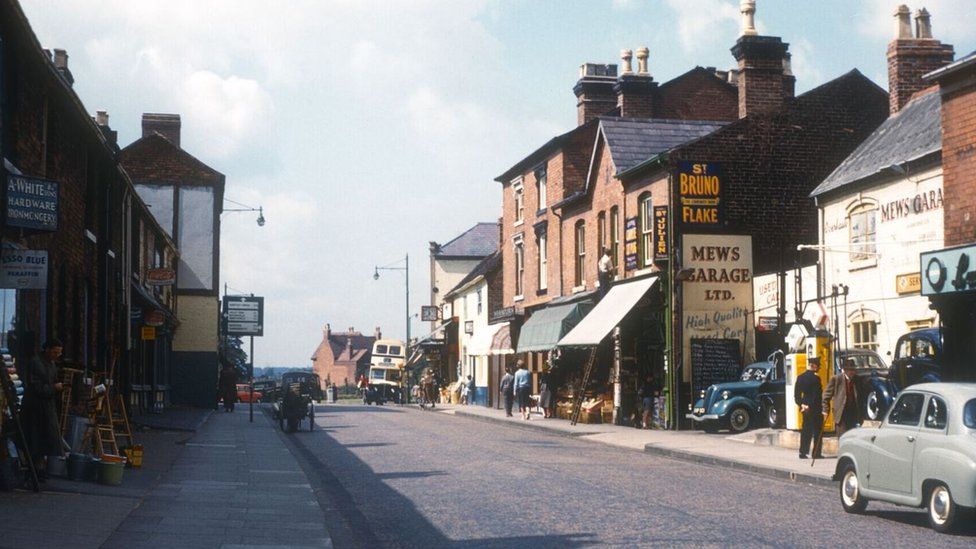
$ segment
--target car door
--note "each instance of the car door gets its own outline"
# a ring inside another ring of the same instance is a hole
[[[913,480],[913,464],[916,443],[919,433],[919,427],[925,401],[925,394],[917,392],[906,392],[901,394],[889,412],[877,434],[871,437],[872,444],[869,464],[868,487],[875,490],[904,494],[910,494]]]
[[[947,434],[948,412],[947,405],[944,399],[936,395],[930,396],[926,405],[922,424],[916,444],[914,462],[914,473],[918,479],[918,474],[928,471],[938,470],[940,466],[938,457],[934,457],[932,452],[925,452],[931,448],[944,448],[947,443]],[[924,470],[919,467],[924,464]]]

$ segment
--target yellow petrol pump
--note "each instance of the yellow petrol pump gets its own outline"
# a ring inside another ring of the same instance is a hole
[[[811,333],[801,323],[792,327],[786,339],[790,352],[784,359],[784,364],[786,383],[785,389],[786,407],[786,429],[800,430],[802,426],[802,416],[794,399],[796,378],[806,371],[809,358],[818,357],[821,366],[818,372],[823,387],[826,387],[828,381],[833,373],[833,361],[832,336],[827,330],[815,330]],[[830,414],[825,420],[824,425],[825,432],[833,432],[833,419]]]
[[[834,369],[833,350],[832,344],[833,340],[832,334],[825,330],[815,330],[812,335],[806,338],[807,358],[811,358],[815,357],[819,358],[820,367],[817,373],[821,380],[821,386],[825,389]],[[824,420],[823,431],[827,433],[834,431],[834,424],[831,410],[824,410],[829,414]],[[800,419],[798,428],[802,428],[802,415]],[[798,407],[794,406],[798,414]]]

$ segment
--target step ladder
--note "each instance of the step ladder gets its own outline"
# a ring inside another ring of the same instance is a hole
[[[115,434],[111,409],[111,401],[107,388],[105,393],[95,397],[93,408],[90,412],[90,419],[94,436],[94,448],[95,452],[99,457],[106,454],[119,455],[119,449]]]
[[[60,397],[60,427],[62,436],[67,434],[68,421],[69,413],[73,399],[73,395],[72,391],[76,374],[83,373],[83,371],[69,368],[61,368],[59,372],[59,380],[63,388]]]
[[[583,377],[580,386],[576,392],[573,403],[571,419],[571,425],[576,425],[581,414],[581,410],[585,392],[591,378],[595,362],[597,352],[597,348],[593,347],[591,351],[585,367]]]
[[[130,422],[125,404],[124,398],[121,394],[116,393],[114,399],[114,403],[111,409],[112,415],[112,423],[116,440],[125,439],[124,447],[130,447],[134,445],[134,439]]]

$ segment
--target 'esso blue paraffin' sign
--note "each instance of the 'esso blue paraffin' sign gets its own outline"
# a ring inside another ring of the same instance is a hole
[[[12,227],[49,231],[54,231],[58,230],[59,206],[59,183],[55,181],[10,174],[7,181],[6,225]]]
[[[951,294],[969,291],[976,291],[976,245],[969,245],[960,247],[944,249],[920,254],[921,284],[921,295],[927,296]]]

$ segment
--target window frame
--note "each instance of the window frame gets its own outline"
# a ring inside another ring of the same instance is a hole
[[[848,230],[849,260],[852,270],[877,265],[877,251],[878,207],[876,203],[869,201],[860,201],[848,209],[847,220]],[[856,218],[864,217],[863,224],[864,229],[855,233]]]
[[[547,199],[548,173],[547,164],[544,163],[535,170],[537,201],[537,210],[542,210],[546,208],[548,203]]]
[[[921,425],[925,410],[926,399],[924,393],[910,392],[905,392],[898,396],[897,400],[893,403],[889,411],[885,420],[886,424],[909,428],[913,427],[917,428]],[[918,410],[918,416],[913,423],[905,423],[893,421],[894,417],[899,411],[899,406],[904,401],[916,397],[921,399]]]
[[[870,316],[866,315],[860,315],[850,322],[851,349],[863,349],[877,352],[879,347],[877,334],[879,322]],[[864,338],[865,334],[872,337]]]
[[[932,431],[946,431],[948,424],[948,407],[944,399],[937,395],[931,395],[925,406],[925,411],[923,414],[922,423],[922,427]],[[941,407],[941,424],[929,425],[930,411],[934,402],[938,401],[938,402]]]
[[[638,235],[639,263],[641,267],[649,267],[654,264],[653,247],[654,230],[653,207],[653,197],[650,192],[645,192],[638,197]]]
[[[586,255],[585,236],[585,220],[580,219],[574,225],[574,287],[585,287],[585,259]]]
[[[515,286],[515,298],[521,300],[524,295],[524,269],[525,251],[524,240],[519,236],[513,241],[514,249]]]
[[[596,252],[602,256],[602,251],[604,247],[607,247],[607,226],[606,211],[600,211],[597,216],[597,248]]]
[[[512,184],[514,203],[515,223],[516,225],[524,222],[524,189],[522,177],[518,177]]]
[[[548,289],[548,238],[546,229],[543,229],[536,233],[536,241],[538,252],[537,256],[538,258],[537,272],[538,276],[538,290],[543,291]]]
[[[618,257],[620,241],[619,216],[619,209],[616,205],[610,208],[610,220],[609,224],[610,236],[610,250],[612,262],[615,269],[618,267]]]

